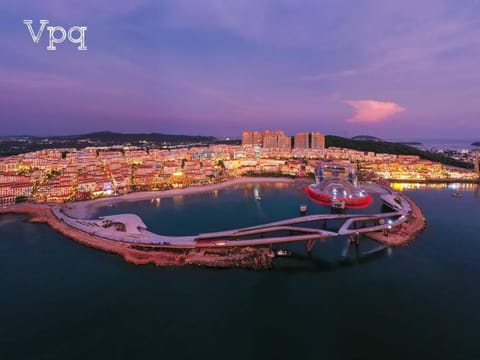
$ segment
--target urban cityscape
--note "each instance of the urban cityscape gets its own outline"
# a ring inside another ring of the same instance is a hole
[[[450,167],[412,155],[401,155],[358,151],[346,148],[325,147],[325,135],[319,132],[302,132],[288,137],[282,130],[268,131],[243,131],[242,136],[242,145],[214,145],[203,147],[190,147],[170,149],[145,149],[128,146],[115,149],[98,147],[81,149],[49,149],[7,157],[0,158],[0,204],[5,205],[28,200],[36,202],[61,202],[81,200],[124,194],[134,191],[162,190],[214,183],[247,175],[278,175],[300,177],[313,173],[318,160],[353,163],[366,173],[393,182],[479,182],[478,165],[474,171]],[[476,162],[472,151],[472,162]]]

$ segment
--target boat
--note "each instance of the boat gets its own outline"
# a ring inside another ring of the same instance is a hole
[[[259,189],[258,185],[257,187],[256,185],[254,188],[254,198],[257,200],[261,200]]]
[[[461,193],[457,192],[453,193],[450,195],[453,197],[457,197],[458,198],[462,196]]]
[[[305,214],[307,211],[307,206],[306,204],[302,204],[299,206],[299,210],[301,214]]]
[[[279,256],[290,256],[291,254],[292,253],[286,250],[283,250],[279,249],[278,251],[277,249],[276,255]]]

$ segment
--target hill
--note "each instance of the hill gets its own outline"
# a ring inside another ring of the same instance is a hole
[[[351,138],[352,140],[361,141],[372,141],[379,142],[384,141],[381,139],[373,136],[365,135],[359,135]]]
[[[104,147],[118,146],[122,145],[139,146],[146,148],[155,148],[166,146],[174,146],[205,145],[218,141],[215,137],[209,136],[196,136],[169,134],[151,133],[126,134],[104,131],[78,135],[52,136],[48,137],[28,136],[12,136],[0,137],[0,156],[6,156],[35,151],[43,149],[58,148],[67,148]]]
[[[148,142],[173,144],[192,143],[203,143],[201,142],[209,143],[218,140],[214,137],[208,136],[196,136],[172,134],[152,133],[118,133],[106,131],[101,132],[97,132],[80,135],[56,136],[48,138],[51,139],[83,141],[89,140],[99,142],[120,144],[141,142],[142,143]]]
[[[473,168],[473,164],[467,163],[444,156],[440,154],[424,151],[404,144],[381,141],[373,141],[369,140],[363,141],[349,139],[331,135],[327,135],[325,140],[326,144],[326,147],[337,147],[348,148],[360,151],[366,151],[380,153],[386,153],[400,155],[417,155],[424,159],[439,162],[445,165],[459,167],[469,169]]]

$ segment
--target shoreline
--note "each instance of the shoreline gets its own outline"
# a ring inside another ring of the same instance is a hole
[[[159,248],[154,251],[143,250],[134,244],[112,240],[87,233],[73,227],[61,221],[53,214],[52,209],[49,205],[35,204],[20,204],[7,208],[0,208],[0,215],[9,214],[26,215],[29,222],[34,223],[46,223],[54,230],[82,245],[106,252],[121,255],[125,261],[136,265],[153,264],[157,266],[180,266],[193,265],[205,267],[224,268],[241,268],[257,270],[272,268],[273,251],[266,247],[254,248],[250,247],[230,249],[213,249],[209,251],[205,249],[183,249],[175,251]]]
[[[197,194],[207,192],[219,190],[238,185],[256,183],[294,183],[295,179],[284,177],[241,177],[222,182],[207,185],[193,186],[185,188],[153,191],[133,192],[123,195],[73,202],[69,203],[65,203],[64,213],[71,217],[79,219],[86,219],[98,208],[102,206],[124,202],[131,202],[149,200],[159,198],[165,198]]]
[[[53,207],[46,204],[34,204],[22,203],[0,209],[0,214],[25,214],[29,222],[36,223],[46,223],[54,230],[79,243],[100,250],[121,255],[128,262],[136,264],[146,264],[150,263],[160,266],[174,266],[193,265],[211,267],[230,268],[271,269],[274,256],[271,248],[265,247],[244,247],[221,249],[191,248],[173,249],[159,246],[154,248],[129,242],[122,242],[92,234],[72,226],[54,214]],[[75,203],[80,206],[71,208],[69,216],[75,213],[87,214],[93,208],[113,200],[117,202],[146,200],[159,197],[168,197],[205,192],[241,184],[252,183],[284,182],[291,183],[296,180],[285,178],[240,178],[216,184],[183,189],[177,189],[158,192],[139,192],[111,198],[104,198]],[[410,219],[403,223],[394,227],[387,236],[384,232],[373,232],[364,234],[376,241],[391,246],[401,246],[413,241],[426,226],[426,220],[420,208],[408,196],[400,194],[410,204],[411,210]]]
[[[409,203],[412,210],[412,212],[407,221],[399,225],[392,228],[388,233],[380,232],[372,232],[364,234],[369,238],[389,246],[405,246],[417,238],[422,231],[426,229],[427,225],[427,221],[420,207],[408,196],[402,193],[398,195],[402,197]]]
[[[390,184],[395,183],[422,184],[450,184],[454,183],[465,184],[480,184],[480,178],[479,180],[475,180],[453,179],[436,179],[422,180],[400,179],[386,179]]]
[[[22,203],[0,208],[0,215],[25,215],[30,223],[44,223],[50,226],[53,230],[82,245],[106,252],[121,255],[126,262],[138,265],[151,264],[158,266],[183,266],[190,265],[219,268],[241,268],[259,270],[271,268],[274,255],[271,249],[263,247],[253,247],[225,249],[185,249],[177,250],[157,248],[153,251],[143,250],[136,244],[116,241],[90,234],[75,228],[58,219],[53,213],[51,204]],[[107,197],[68,204],[70,208],[67,216],[78,215],[87,215],[96,207],[115,202],[148,200],[153,198],[189,195],[221,189],[241,184],[258,183],[273,183],[277,182],[292,183],[296,180],[289,178],[269,178],[245,177],[209,185],[162,191],[139,192],[113,197]]]

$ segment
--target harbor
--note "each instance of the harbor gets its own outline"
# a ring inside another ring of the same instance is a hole
[[[35,204],[20,204],[0,209],[0,213],[14,213],[27,214],[30,222],[46,223],[55,230],[76,241],[92,248],[121,255],[126,261],[137,264],[151,263],[160,266],[172,266],[195,265],[213,267],[239,267],[255,269],[268,269],[272,267],[272,259],[276,256],[271,246],[298,242],[304,244],[307,252],[311,252],[316,243],[345,236],[356,239],[364,235],[387,246],[400,246],[412,241],[425,227],[425,219],[419,208],[409,199],[377,184],[366,184],[369,190],[384,198],[384,202],[393,208],[389,212],[373,214],[303,214],[298,217],[238,229],[180,237],[161,235],[150,232],[139,216],[132,214],[107,216],[97,219],[76,219],[66,214],[64,205],[54,206]],[[393,193],[399,203],[393,202]]]
[[[8,337],[13,355],[21,351],[26,359],[32,352],[50,355],[60,341],[68,345],[72,340],[81,354],[85,356],[103,340],[110,350],[120,346],[133,349],[130,354],[145,348],[140,339],[151,339],[155,345],[158,335],[164,339],[162,350],[174,356],[185,340],[200,346],[204,343],[195,327],[199,322],[216,335],[210,342],[222,346],[216,353],[220,358],[234,343],[232,336],[253,333],[260,339],[262,334],[270,333],[269,342],[285,334],[298,334],[291,339],[291,348],[296,349],[318,337],[313,330],[319,330],[324,338],[320,351],[316,346],[307,347],[308,354],[329,357],[329,334],[339,326],[357,347],[345,356],[361,353],[366,359],[371,352],[370,335],[388,327],[389,331],[381,337],[380,352],[387,357],[401,336],[407,336],[399,349],[401,357],[427,356],[432,351],[424,348],[421,338],[440,336],[446,331],[442,326],[446,321],[467,327],[476,325],[475,310],[480,293],[470,286],[478,269],[476,229],[473,225],[480,201],[474,188],[459,188],[462,199],[451,199],[451,189],[434,187],[401,191],[416,203],[428,219],[428,228],[413,242],[356,257],[356,246],[351,244],[349,256],[342,259],[341,249],[348,238],[331,239],[316,244],[311,255],[298,256],[292,251],[275,251],[271,269],[213,268],[189,264],[158,267],[154,264],[136,265],[125,261],[122,255],[92,248],[71,240],[46,225],[26,222],[23,215],[1,215],[0,257],[2,284],[13,296],[1,296],[9,333],[22,335],[21,341]],[[298,216],[300,203],[308,204],[307,216],[318,213],[320,206],[305,200],[303,190],[296,190],[294,183],[259,184],[261,201],[254,200],[253,184],[219,190],[218,196],[208,192],[186,196],[182,202],[163,197],[158,208],[155,201],[116,203],[92,213],[92,218],[116,213],[137,213],[152,232],[174,235],[195,234],[220,229],[217,224],[206,225],[220,215],[226,229],[272,222]],[[451,334],[448,344],[440,344],[436,350],[447,358],[455,354],[448,350],[453,343],[474,354],[474,333]],[[378,243],[362,235],[360,242],[360,255],[368,252]],[[254,354],[249,350],[257,341],[250,336],[243,338],[248,348],[241,348],[239,357],[247,358]],[[406,309],[413,311],[415,323],[405,318],[404,311],[392,312],[392,308]],[[363,333],[351,327],[352,322],[363,323],[366,327]],[[151,357],[158,356],[158,349],[152,345]],[[282,321],[272,331],[272,323],[280,317]],[[190,219],[175,220],[179,212]],[[233,321],[236,325],[230,332],[224,331]],[[270,351],[270,345],[264,344],[265,357]],[[379,194],[373,194],[375,211]],[[195,217],[203,207],[210,211]],[[311,310],[312,317],[305,318],[306,310]],[[189,329],[181,339],[176,334]],[[210,254],[197,250],[201,258]],[[30,342],[29,348],[21,347],[24,341]],[[386,305],[379,308],[379,299],[383,299]],[[252,324],[259,321],[261,325],[252,329]],[[244,216],[240,219],[236,215],[240,210]],[[92,333],[92,325],[99,329]]]

